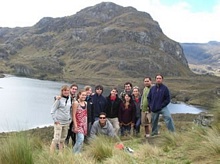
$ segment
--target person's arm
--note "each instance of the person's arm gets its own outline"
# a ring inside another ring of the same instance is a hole
[[[74,127],[74,132],[77,132],[77,127],[78,129],[76,119],[76,112],[78,104],[77,100],[76,102],[75,100],[73,104],[72,103],[72,108],[73,112],[72,110],[72,116]]]
[[[118,114],[119,125],[121,126],[122,124],[122,103],[124,102],[121,102],[119,107]]]
[[[90,134],[90,135],[91,138],[95,138],[96,136],[97,130],[97,126],[96,122],[94,122],[91,129]]]
[[[108,126],[108,134],[107,135],[111,137],[114,137],[115,135],[114,129],[111,123],[109,121]]]
[[[147,96],[148,105],[148,109],[149,113],[150,113],[152,109],[151,108],[151,103],[152,91],[152,87],[149,91],[148,95]]]
[[[55,124],[59,124],[59,122],[56,117],[56,112],[59,106],[60,101],[58,100],[56,100],[53,104],[51,110],[51,114]]]
[[[163,101],[161,107],[162,105],[162,109],[163,108],[169,104],[170,102],[170,94],[168,89],[165,85],[164,97]]]
[[[134,103],[133,102],[131,107],[132,109],[132,126],[134,126],[136,117],[136,107]]]

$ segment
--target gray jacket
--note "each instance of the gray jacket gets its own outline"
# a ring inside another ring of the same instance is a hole
[[[60,122],[61,125],[67,124],[71,122],[71,117],[70,113],[71,107],[71,101],[69,97],[68,101],[66,98],[62,97],[60,98],[62,99],[56,100],[55,101],[53,105],[52,104],[51,113],[52,117],[55,123],[56,122]]]
[[[93,138],[97,135],[101,134],[102,135],[106,135],[112,137],[114,137],[115,133],[114,135],[114,129],[112,125],[109,120],[106,120],[106,125],[103,127],[102,128],[99,122],[99,120],[98,120],[94,122],[92,126],[90,134],[91,138]]]

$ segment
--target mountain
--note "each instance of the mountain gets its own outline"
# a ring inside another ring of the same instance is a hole
[[[0,65],[1,73],[7,73],[43,79],[66,80],[71,80],[75,78],[83,79],[87,80],[94,77],[98,79],[131,78],[148,76],[155,76],[156,73],[161,73],[167,76],[187,76],[193,74],[189,68],[188,63],[184,55],[183,50],[180,44],[168,38],[162,31],[158,23],[148,13],[138,11],[132,7],[123,7],[110,2],[104,2],[94,6],[88,7],[78,12],[74,15],[58,18],[44,17],[32,27],[16,28],[0,28]]]
[[[181,43],[182,48],[183,46],[184,53],[186,57],[190,67],[191,68],[193,72],[201,74],[208,74],[220,76],[220,42],[212,41],[211,41],[207,43]]]

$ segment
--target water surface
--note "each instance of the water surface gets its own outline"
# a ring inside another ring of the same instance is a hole
[[[40,127],[50,125],[52,125],[53,121],[50,112],[51,107],[53,103],[55,95],[59,95],[61,86],[68,83],[43,80],[12,76],[8,76],[4,78],[0,78],[0,98],[1,102],[0,113],[0,132],[15,131],[25,130],[36,127]],[[187,104],[169,104],[168,109],[173,113],[191,113],[195,114],[200,113],[202,109],[191,106],[185,105]]]

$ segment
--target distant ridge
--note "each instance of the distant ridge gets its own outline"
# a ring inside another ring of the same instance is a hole
[[[200,74],[209,74],[213,75],[220,76],[220,42],[215,41],[211,41],[207,43],[182,43],[181,46],[183,47],[184,53],[189,63],[189,65],[193,72]]]

